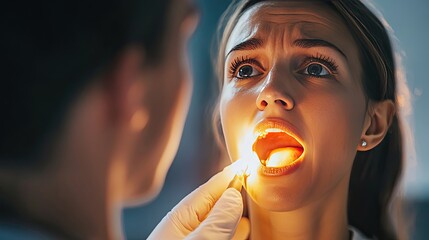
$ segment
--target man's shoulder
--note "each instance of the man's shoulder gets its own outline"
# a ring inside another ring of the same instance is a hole
[[[17,240],[50,240],[55,239],[47,233],[40,230],[36,228],[31,227],[25,224],[20,223],[13,220],[9,221],[5,220],[6,219],[1,219],[0,222],[0,239]]]

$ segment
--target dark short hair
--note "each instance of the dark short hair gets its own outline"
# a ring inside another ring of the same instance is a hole
[[[94,76],[105,71],[122,49],[128,44],[138,44],[144,49],[146,56],[154,62],[159,61],[164,38],[164,31],[169,9],[169,0],[146,1],[130,0],[115,1],[111,0],[90,0],[81,2],[68,0],[43,0],[41,1],[8,1],[2,4],[0,30],[2,34],[0,46],[2,55],[2,63],[0,95],[1,100],[0,141],[0,165],[9,164],[26,166],[30,163],[35,163],[38,153],[46,140],[51,138],[63,121],[69,105],[90,82],[94,80]]]

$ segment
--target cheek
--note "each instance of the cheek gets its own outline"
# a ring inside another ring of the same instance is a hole
[[[237,139],[237,133],[233,130],[236,130],[234,126],[236,126],[237,118],[235,108],[235,103],[238,99],[232,93],[228,91],[230,89],[223,89],[220,104],[220,117],[224,139],[226,144],[227,150],[231,159],[237,158],[238,154],[238,149],[236,145]]]
[[[256,107],[255,106],[255,97],[253,94],[235,91],[237,90],[227,85],[223,88],[220,103],[220,115],[223,132],[228,152],[232,160],[240,158],[240,151],[243,147],[244,140],[248,134],[253,132],[251,125],[254,115]]]
[[[340,178],[349,173],[351,169],[362,129],[363,119],[365,111],[364,99],[357,96],[336,93],[324,98],[313,99],[304,104],[303,108],[312,109],[303,112],[308,116],[304,118],[311,134],[311,139],[310,156],[313,160],[316,169],[328,168],[323,171],[316,171],[321,176],[322,181],[333,182],[333,178]]]

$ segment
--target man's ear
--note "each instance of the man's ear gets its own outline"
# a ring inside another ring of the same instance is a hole
[[[130,124],[131,119],[135,114],[136,112],[141,111],[142,106],[141,106],[145,88],[144,83],[143,65],[144,63],[144,52],[142,48],[133,46],[127,48],[121,52],[116,60],[104,77],[106,81],[106,100],[109,105],[111,119],[114,123]]]
[[[364,126],[361,135],[361,141],[359,142],[358,149],[360,151],[366,151],[371,149],[377,146],[384,138],[391,124],[394,115],[396,110],[394,102],[390,100],[385,100],[383,101],[370,103],[367,112],[364,123]]]

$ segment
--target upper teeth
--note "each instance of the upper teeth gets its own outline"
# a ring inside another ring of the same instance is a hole
[[[269,128],[265,130],[266,133],[273,132],[283,132],[283,131],[277,128]]]

